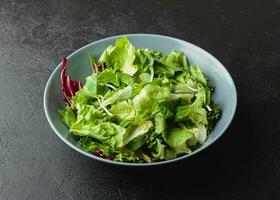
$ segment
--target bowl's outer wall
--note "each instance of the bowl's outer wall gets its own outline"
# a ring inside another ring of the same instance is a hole
[[[215,103],[221,106],[222,110],[222,116],[216,125],[212,133],[208,137],[207,141],[199,148],[190,154],[176,159],[177,160],[187,157],[194,154],[207,147],[222,135],[232,120],[236,109],[237,97],[235,86],[230,75],[221,63],[211,55],[197,46],[181,40],[165,36],[145,34],[131,34],[127,35],[129,39],[135,47],[152,49],[167,53],[174,50],[179,50],[185,53],[190,64],[198,64],[202,69],[207,78],[211,80],[216,86],[213,98]],[[136,164],[118,163],[101,159],[95,156],[85,152],[78,145],[77,141],[71,133],[69,133],[68,129],[63,123],[58,112],[59,109],[63,109],[65,105],[61,97],[60,82],[61,62],[51,76],[45,89],[44,102],[45,111],[50,124],[58,136],[73,148],[90,157],[107,162],[124,165],[140,165]],[[107,46],[115,44],[115,40],[122,36],[117,36],[105,39],[94,42],[80,49],[68,56],[68,66],[67,70],[72,79],[85,80],[85,77],[91,74],[91,68],[87,53],[93,53],[97,59]],[[152,163],[153,164],[161,164],[171,162],[169,161],[162,161],[164,162]],[[139,164],[142,165],[151,165],[149,164]]]

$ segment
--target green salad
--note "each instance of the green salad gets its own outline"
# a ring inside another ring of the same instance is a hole
[[[179,156],[191,153],[195,148],[204,143],[222,113],[219,107],[212,102],[212,95],[214,91],[214,85],[207,80],[198,65],[190,65],[184,53],[176,50],[166,54],[155,50],[135,48],[126,37],[122,37],[116,41],[115,46],[108,46],[97,60],[91,53],[89,57],[93,73],[86,78],[84,85],[79,81],[73,80],[66,74],[67,62],[66,57],[62,63],[61,82],[61,87],[66,108],[59,111],[63,122],[68,126],[71,133],[76,136],[82,148],[86,151],[105,159],[124,162],[154,162],[173,159]]]

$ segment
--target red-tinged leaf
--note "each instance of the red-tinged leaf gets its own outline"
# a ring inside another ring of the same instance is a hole
[[[82,87],[80,81],[74,80],[72,80],[73,87],[75,91],[79,91],[81,88]]]
[[[115,159],[111,156],[108,156],[104,155],[102,151],[95,151],[94,154],[95,155],[101,158],[108,159],[108,160],[112,160]]]
[[[63,93],[63,97],[64,101],[70,105],[71,105],[71,97],[73,97],[74,96],[76,92],[80,90],[82,86],[80,81],[76,80],[71,80],[70,76],[66,74],[67,64],[67,59],[65,58],[64,57],[62,65],[61,78],[61,89]]]

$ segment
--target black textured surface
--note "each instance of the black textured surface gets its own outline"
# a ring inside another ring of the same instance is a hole
[[[159,2],[137,1],[102,1],[88,0],[70,1],[66,0],[30,1],[0,0],[0,173],[0,200],[75,199],[117,199],[121,200],[148,199],[158,200],[167,199],[227,199],[231,200],[248,199],[280,199],[280,36],[280,1],[222,1],[215,0],[209,1],[163,1]],[[235,119],[225,135],[209,149],[190,159],[164,167],[133,169],[106,165],[83,156],[66,146],[53,132],[48,124],[43,111],[43,92],[45,84],[52,71],[62,58],[81,46],[104,37],[126,33],[144,33],[167,34],[192,42],[212,53],[226,66],[234,78],[238,92],[238,107]]]

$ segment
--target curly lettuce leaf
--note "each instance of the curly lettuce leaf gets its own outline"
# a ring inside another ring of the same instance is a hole
[[[102,98],[102,101],[100,101],[100,107],[105,107],[112,104],[116,103],[120,101],[127,100],[131,98],[132,98],[133,95],[132,88],[131,86],[128,86],[122,89],[120,89],[114,92],[113,95],[111,92],[110,95],[109,94],[108,98]]]
[[[191,153],[192,152],[190,148],[188,147],[186,143],[183,144],[174,148],[169,148],[165,150],[164,155],[164,159],[167,160],[175,159],[178,155],[187,154]]]
[[[205,105],[206,99],[205,90],[204,88],[200,88],[200,89],[196,95],[196,99],[195,100],[192,104],[184,106],[178,106],[176,109],[175,121],[178,122],[187,120],[191,120],[193,123],[197,125],[202,124],[208,124],[207,117],[207,112],[203,106]]]
[[[157,115],[156,115],[154,119],[155,121],[155,133],[161,133],[165,130],[167,129],[166,121],[165,117],[161,114]]]
[[[169,76],[173,76],[176,72],[181,71],[182,71],[189,66],[188,65],[185,55],[184,56],[183,52],[177,51],[173,51],[168,54],[167,54],[160,58],[156,59],[155,59],[159,64],[156,68],[156,73],[163,75]]]
[[[87,92],[89,96],[93,96],[93,97],[97,95],[97,81],[98,77],[96,73],[93,73],[93,74],[89,76],[86,78],[86,82],[84,88]]]
[[[115,104],[111,107],[110,111],[116,118],[118,122],[120,122],[124,119],[129,119],[127,118],[133,119],[135,116],[135,110],[133,105],[131,101],[122,101]]]
[[[190,131],[186,129],[180,128],[173,128],[173,129],[166,131],[163,135],[163,137],[165,141],[170,147],[174,148],[179,146],[185,143],[186,143],[186,141],[192,138],[193,138],[193,133]]]
[[[105,70],[100,73],[98,73],[98,84],[102,85],[111,84],[116,85],[114,86],[119,86],[119,79],[116,73],[114,73],[110,70]]]
[[[137,156],[135,152],[128,149],[125,149],[125,148],[117,152],[115,156],[114,157],[114,161],[129,162],[136,162],[142,159],[139,158],[139,156]]]
[[[194,65],[190,67],[190,73],[195,80],[199,83],[200,83],[204,86],[206,87],[207,86],[207,82],[199,66],[198,65]]]
[[[196,94],[198,92],[198,88],[197,84],[196,84],[192,81],[190,80],[185,83],[178,83],[174,85],[174,93],[179,94]]]
[[[126,129],[116,124],[109,122],[104,122],[97,125],[90,123],[86,124],[82,123],[77,123],[73,124],[70,128],[70,133],[71,131],[74,135],[81,136],[85,136],[93,138],[102,143],[105,144],[109,145],[113,147],[119,147],[123,146],[123,137],[126,131]]]
[[[164,154],[166,145],[163,144],[161,139],[158,139],[157,137],[155,145],[154,144],[151,150],[152,152],[151,151],[152,156],[156,159],[154,160],[160,159],[164,159]]]
[[[131,126],[126,129],[126,132],[124,136],[123,141],[124,146],[130,142],[130,141],[139,136],[143,135],[149,131],[151,127],[152,128],[153,127],[153,123],[150,121],[146,121],[137,126]]]
[[[63,122],[69,127],[71,127],[72,124],[75,123],[76,119],[77,121],[76,116],[73,110],[70,106],[67,106],[65,110],[66,111],[60,110],[59,111],[59,112],[61,116]]]
[[[154,51],[145,50],[141,49],[137,49],[136,52],[136,58],[134,62],[138,67],[138,69],[141,73],[139,76],[140,80],[144,82],[150,82],[153,80],[154,76],[154,58],[158,57],[160,54],[160,52]]]
[[[137,65],[133,65],[135,58],[135,49],[129,41],[127,37],[122,37],[116,41],[115,46],[110,46],[106,49],[105,50],[101,56],[98,62],[101,63],[106,63],[106,65],[110,68],[112,68],[114,72],[118,71],[119,70],[124,73],[126,73],[132,76],[136,73],[138,69]]]
[[[135,162],[140,160],[140,158],[134,152],[130,150],[125,148],[121,149],[118,150],[106,144],[105,144],[92,140],[92,138],[86,137],[81,137],[79,141],[79,143],[84,150],[88,152],[92,153],[100,157],[111,160],[126,162]]]
[[[140,112],[144,110],[151,110],[152,107],[155,102],[162,102],[168,100],[170,97],[170,92],[169,88],[165,87],[160,87],[159,85],[151,83],[151,84],[146,85],[140,92],[140,93],[133,98],[133,103],[135,108],[137,112]]]

